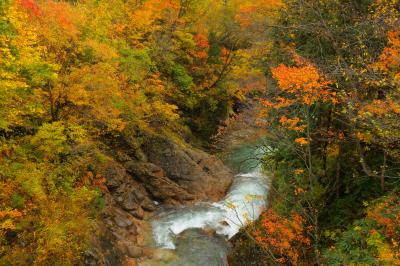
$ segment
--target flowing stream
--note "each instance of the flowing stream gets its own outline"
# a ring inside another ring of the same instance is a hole
[[[241,174],[237,174],[229,191],[223,200],[213,203],[205,202],[190,206],[163,210],[152,220],[153,236],[157,246],[163,249],[174,249],[177,254],[177,259],[167,265],[197,266],[195,265],[222,266],[228,265],[226,256],[229,246],[226,240],[229,239],[239,232],[240,228],[259,217],[266,204],[266,198],[268,191],[268,179],[263,173],[260,165],[259,158],[262,154],[262,150],[246,147],[242,147],[233,153],[230,159],[230,164],[236,166],[240,166]]]

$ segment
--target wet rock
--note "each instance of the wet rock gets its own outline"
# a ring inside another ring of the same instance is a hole
[[[142,256],[143,256],[144,253],[142,248],[140,247],[139,247],[132,245],[128,245],[126,249],[127,249],[128,256],[130,256],[132,258],[138,258]]]
[[[164,170],[156,165],[151,163],[129,162],[125,164],[125,167],[129,173],[135,176],[143,183],[147,190],[154,198],[158,200],[165,201],[172,198],[181,201],[194,199],[194,196],[190,194],[166,176]]]
[[[231,184],[233,177],[232,172],[218,159],[214,156],[209,155],[201,150],[180,145],[164,137],[155,137],[148,140],[148,144],[144,150],[146,153],[149,161],[163,169],[166,175],[179,186],[203,199],[207,199],[218,200],[222,198]]]
[[[150,199],[146,198],[141,202],[141,206],[144,210],[152,212],[156,210],[156,206]]]
[[[179,235],[180,240],[177,244],[176,251],[181,262],[179,262],[174,265],[228,265],[226,253],[228,250],[228,245],[225,240],[221,237],[216,237],[213,235],[206,234],[203,230],[199,229],[190,229],[182,233]]]
[[[121,183],[124,179],[126,175],[126,171],[122,165],[114,161],[109,161],[103,165],[102,166],[99,170],[102,176],[106,177],[107,182],[116,182]],[[111,181],[111,180],[115,180],[116,181]]]
[[[218,223],[221,224],[223,226],[230,226],[228,222],[224,221],[222,221]]]
[[[138,234],[138,231],[136,226],[134,225],[133,225],[129,228],[128,233],[135,236],[139,235]]]
[[[114,220],[116,224],[120,227],[127,227],[132,225],[133,224],[132,221],[127,218],[121,217],[122,216],[118,216],[114,217]]]
[[[136,199],[132,193],[126,193],[122,200],[121,205],[123,209],[129,211],[136,210],[141,207],[140,206],[137,202]]]
[[[134,153],[135,157],[141,162],[148,162],[148,160],[146,154],[140,149],[136,149]]]
[[[106,184],[107,188],[111,191],[113,191],[118,188],[121,184],[118,180],[114,179],[108,179],[106,182]]]
[[[155,255],[154,254],[153,250],[144,248],[143,251],[143,257],[150,258],[151,258]]]
[[[132,192],[135,198],[139,201],[143,201],[145,199],[145,195],[139,190],[135,190]]]
[[[136,210],[132,211],[130,211],[131,214],[138,219],[142,220],[144,217],[144,213],[143,209],[139,206],[138,207]]]
[[[100,233],[99,237],[96,237],[93,241],[92,246],[89,250],[85,252],[84,259],[84,264],[88,266],[109,265],[118,266],[123,264],[122,258],[124,257],[124,252],[121,250],[115,237],[107,228],[105,225],[99,224]]]
[[[131,158],[131,157],[127,155],[127,154],[120,151],[118,153],[117,151],[116,157],[117,161],[121,162],[125,162],[133,160]]]
[[[117,232],[112,232],[112,234],[115,238],[117,240],[123,241],[124,240],[124,236],[121,234]]]
[[[98,252],[93,248],[92,248],[88,250],[84,253],[84,264],[87,266],[95,266],[99,265],[100,261],[100,259],[98,255]]]

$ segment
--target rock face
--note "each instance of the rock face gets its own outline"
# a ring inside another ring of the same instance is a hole
[[[86,265],[134,265],[144,257],[150,256],[145,247],[147,243],[145,235],[151,230],[147,220],[157,208],[158,203],[165,205],[181,205],[194,203],[198,201],[218,201],[224,196],[232,181],[234,175],[217,158],[197,149],[191,147],[186,144],[180,144],[161,136],[152,136],[140,149],[129,144],[129,138],[124,140],[121,148],[117,149],[112,148],[111,159],[95,168],[97,174],[105,179],[105,184],[108,190],[103,193],[106,203],[99,226],[101,235],[95,239],[93,249],[88,251]]]
[[[197,149],[180,145],[166,138],[159,137],[150,139],[144,149],[148,159],[153,163],[157,165],[163,169],[168,177],[175,182],[181,187],[190,193],[196,195],[198,199],[215,201],[220,199],[224,196],[232,181],[233,176],[230,170],[217,158]]]
[[[152,196],[155,200],[163,202],[171,202],[171,199],[179,201],[177,202],[182,202],[195,199],[195,196],[187,191],[171,180],[167,177],[163,169],[156,165],[151,163],[140,163],[130,162],[125,164],[125,166],[129,173],[130,173],[137,178],[142,182],[146,189]]]

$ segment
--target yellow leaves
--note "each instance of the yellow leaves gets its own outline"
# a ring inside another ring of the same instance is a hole
[[[387,243],[378,231],[374,230],[373,230],[367,239],[367,243],[368,245],[376,248],[378,252],[377,253],[377,257],[378,261],[384,265],[398,265],[400,262],[400,256],[399,252],[396,252],[391,245]]]
[[[0,222],[0,236],[2,232],[1,231],[4,230],[10,230],[15,229],[15,225],[14,221],[10,219],[5,219],[7,220],[1,221]]]
[[[334,144],[330,143],[327,147],[326,154],[331,157],[335,157],[339,155],[339,146],[336,144]]]
[[[252,203],[256,201],[259,201],[264,199],[264,197],[259,195],[247,194],[249,195],[246,195],[244,200],[245,200],[246,203]]]
[[[178,3],[175,1],[152,0],[148,0],[138,7],[131,15],[131,19],[134,23],[132,26],[133,30],[140,36],[153,29],[155,23],[158,19],[162,18],[163,11],[167,9],[175,10],[175,11],[179,9]]]
[[[110,60],[114,59],[118,57],[118,54],[116,50],[110,46],[104,43],[102,43],[92,39],[91,39],[84,42],[83,43],[84,46],[89,47],[95,52],[95,54],[99,59],[104,60]]]
[[[230,202],[227,202],[227,208],[232,209],[233,210],[237,208],[237,207],[234,203]]]
[[[299,175],[303,173],[304,173],[304,169],[295,169],[294,173],[297,175]]]
[[[240,27],[246,28],[250,26],[261,18],[268,18],[271,20],[277,17],[276,12],[280,9],[284,8],[284,1],[280,0],[261,0],[257,1],[240,1],[238,11],[235,17],[236,21],[242,26]]]
[[[85,130],[81,127],[77,125],[70,124],[66,125],[62,122],[55,122],[50,124],[44,124],[40,127],[38,131],[31,139],[31,144],[34,145],[37,150],[43,152],[46,158],[55,158],[60,153],[69,151],[69,144],[80,144],[86,140],[86,134]]]
[[[301,145],[301,146],[306,145],[310,144],[309,143],[309,140],[306,138],[303,137],[295,139],[295,142]]]
[[[4,231],[15,229],[16,225],[16,224],[15,220],[23,216],[22,212],[9,208],[4,209],[6,210],[0,210],[0,237],[1,237]]]
[[[92,234],[94,209],[93,202],[98,193],[84,188],[74,188],[71,176],[78,168],[74,169],[50,163],[44,163],[35,158],[35,162],[24,160],[23,156],[19,156],[16,162],[9,165],[5,162],[1,162],[2,176],[11,177],[6,180],[0,180],[0,238],[4,239],[4,233],[15,233],[17,238],[26,240],[25,245],[19,245],[14,242],[8,243],[3,241],[0,245],[1,253],[0,264],[11,262],[20,265],[42,265],[79,264],[80,255],[85,248],[90,235]],[[17,209],[11,208],[12,205],[18,205]],[[53,188],[56,182],[57,187]]]
[[[304,188],[298,187],[294,190],[294,195],[296,195],[296,196],[304,193],[306,191],[303,189]]]
[[[152,107],[154,110],[153,115],[159,118],[161,117],[159,116],[163,116],[166,121],[174,121],[178,119],[179,117],[178,113],[177,115],[177,111],[178,107],[177,106],[161,102],[162,101],[156,101],[152,103]]]
[[[358,139],[363,142],[366,143],[370,143],[373,137],[367,132],[368,133],[359,132],[354,133],[356,134],[357,139]]]
[[[35,65],[40,65],[41,61],[41,54],[45,52],[44,47],[40,45],[38,39],[35,27],[29,21],[28,15],[20,10],[19,4],[16,0],[4,13],[1,18],[2,28],[5,32],[0,35],[0,128],[6,128],[10,125],[22,124],[23,121],[22,116],[26,107],[25,99],[35,100],[29,90],[28,81],[21,73],[21,70],[25,70],[30,68]],[[38,75],[31,75],[33,81]],[[25,96],[20,92],[25,91]]]

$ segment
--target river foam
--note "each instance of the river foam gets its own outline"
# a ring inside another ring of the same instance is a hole
[[[229,239],[239,232],[240,228],[257,219],[260,215],[266,205],[266,198],[268,191],[268,179],[262,172],[260,166],[253,171],[245,174],[237,175],[228,193],[222,201],[214,203],[199,203],[194,206],[190,206],[168,210],[164,210],[152,220],[152,224],[154,240],[159,248],[175,249],[175,237],[186,230],[195,228],[206,229],[212,229],[218,234],[224,236]]]

